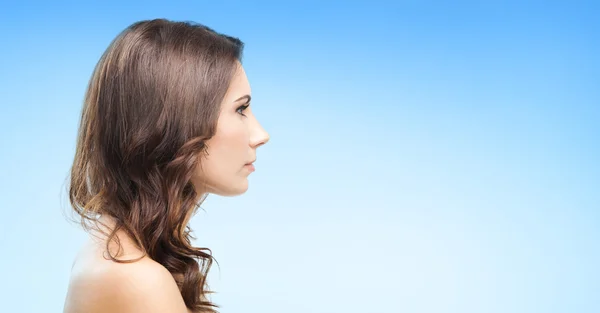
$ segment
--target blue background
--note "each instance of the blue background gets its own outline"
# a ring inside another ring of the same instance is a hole
[[[198,245],[210,247],[219,263],[210,273],[210,286],[218,292],[213,298],[223,312],[571,312],[600,312],[600,4],[576,1],[449,1],[445,2],[249,1],[218,3],[211,1],[119,1],[53,2],[14,1],[0,4],[1,49],[0,54],[0,191],[2,214],[0,221],[0,302],[5,312],[61,312],[73,257],[86,235],[62,215],[69,210],[65,189],[85,87],[95,64],[114,36],[134,21],[159,17],[200,22],[246,42],[244,63],[253,91],[253,110],[271,136],[271,141],[258,151],[257,171],[250,176],[250,189],[244,196],[229,198],[210,196],[192,222]]]

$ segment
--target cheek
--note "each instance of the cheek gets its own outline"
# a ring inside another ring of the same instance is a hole
[[[247,129],[244,124],[237,121],[232,121],[225,127],[219,127],[215,136],[207,142],[209,154],[205,160],[204,172],[211,177],[227,175],[225,174],[239,171],[251,156],[249,154],[249,137]]]
[[[248,132],[244,124],[239,123],[218,129],[217,134],[215,137],[216,141],[215,148],[215,153],[219,153],[220,158],[233,161],[247,158],[247,152],[249,145],[249,139]]]
[[[241,175],[245,163],[249,161],[251,157],[249,145],[249,134],[246,126],[238,121],[238,123],[229,123],[227,128],[218,128],[216,135],[207,142],[208,148],[208,155],[201,160],[201,167],[195,176],[194,181],[205,188],[208,188],[208,192],[225,196],[239,194],[245,191],[247,187],[247,182],[244,175]]]

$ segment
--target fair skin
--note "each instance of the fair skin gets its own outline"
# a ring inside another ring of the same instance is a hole
[[[256,158],[256,149],[269,140],[269,135],[260,125],[252,112],[251,106],[246,107],[251,96],[251,89],[245,72],[242,66],[238,63],[238,70],[232,80],[231,85],[223,101],[220,115],[215,136],[207,141],[209,155],[201,161],[201,165],[192,180],[198,190],[199,195],[206,192],[223,196],[232,196],[244,193],[248,187],[247,177],[252,171],[252,167],[246,166],[247,163],[253,162]]]
[[[63,313],[189,313],[171,273],[160,264],[145,256],[138,261],[131,263],[118,263],[106,258],[106,237],[95,231],[81,250],[74,263]],[[207,142],[208,156],[202,162],[193,176],[192,182],[199,193],[211,193],[224,196],[232,196],[244,193],[248,187],[248,176],[253,170],[252,166],[246,165],[256,160],[256,149],[269,141],[269,135],[261,126],[252,113],[250,106],[244,108],[248,103],[251,91],[246,74],[240,63],[222,103],[215,136]],[[139,258],[144,254],[127,235],[121,231],[117,233],[122,249],[117,258],[123,260]],[[107,216],[100,219],[110,228],[113,223]],[[111,242],[110,248],[114,255],[119,247]]]

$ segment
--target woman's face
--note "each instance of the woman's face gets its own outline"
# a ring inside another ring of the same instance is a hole
[[[224,196],[232,196],[244,193],[248,187],[248,175],[254,171],[254,166],[249,164],[255,161],[257,148],[269,141],[269,135],[262,127],[252,113],[251,106],[249,106],[251,91],[248,80],[242,65],[238,62],[238,67],[222,103],[215,136],[206,142],[208,155],[202,159],[192,179],[193,183],[201,194],[207,192]]]

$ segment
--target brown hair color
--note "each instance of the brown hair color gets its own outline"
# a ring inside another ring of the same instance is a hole
[[[117,223],[108,236],[107,244],[115,239],[117,230],[124,230],[146,255],[166,267],[175,277],[187,307],[196,312],[214,312],[217,306],[207,299],[206,277],[213,260],[210,249],[193,247],[188,222],[207,195],[198,195],[190,180],[206,149],[205,142],[215,134],[220,107],[243,51],[243,44],[239,39],[218,33],[202,24],[155,19],[133,23],[116,37],[102,56],[95,68],[86,92],[78,134],[76,152],[70,175],[69,200],[84,228],[90,230],[90,223],[97,225],[99,215],[109,215]],[[130,262],[118,259],[109,255],[116,262]]]

